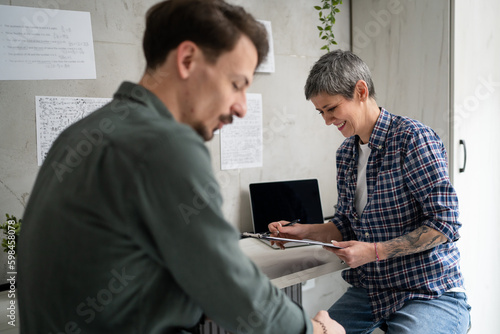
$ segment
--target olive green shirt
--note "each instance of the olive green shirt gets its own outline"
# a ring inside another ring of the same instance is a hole
[[[229,331],[236,333],[312,333],[312,325],[303,311],[276,288],[239,249],[239,232],[226,222],[221,211],[222,201],[219,188],[212,171],[209,153],[202,139],[192,128],[177,122],[158,98],[141,86],[126,82],[121,85],[112,102],[66,129],[54,143],[41,168],[25,212],[18,250],[18,287],[21,333],[181,333],[197,324],[204,314]]]

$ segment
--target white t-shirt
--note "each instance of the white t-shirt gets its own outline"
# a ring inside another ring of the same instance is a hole
[[[355,205],[358,215],[361,216],[364,209],[367,203],[367,191],[366,170],[368,161],[371,151],[368,144],[359,144],[358,165],[357,182],[355,196]]]

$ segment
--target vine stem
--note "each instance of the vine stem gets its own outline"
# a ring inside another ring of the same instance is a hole
[[[322,25],[317,27],[319,31],[319,38],[327,43],[321,47],[322,50],[326,50],[330,53],[330,45],[337,45],[333,32],[332,28],[335,23],[335,15],[341,11],[337,6],[342,3],[342,0],[321,0],[321,6],[314,6],[315,9],[319,11],[319,19]],[[325,11],[329,10],[328,14],[324,16],[324,9]]]

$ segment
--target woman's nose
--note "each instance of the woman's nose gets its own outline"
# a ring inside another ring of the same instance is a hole
[[[333,124],[334,122],[334,118],[332,117],[325,116],[325,114],[323,114],[323,117],[326,125],[329,126]]]

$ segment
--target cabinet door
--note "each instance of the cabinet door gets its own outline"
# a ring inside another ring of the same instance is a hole
[[[440,136],[449,151],[450,137],[449,125],[450,107],[450,0],[398,0],[352,0],[352,50],[366,62],[372,72],[378,104],[392,113],[407,116],[418,120],[434,129]]]
[[[455,157],[454,176],[454,183],[460,202],[461,239],[458,243],[461,251],[461,266],[465,276],[465,281],[472,310],[472,327],[470,334],[495,333],[499,331],[494,320],[500,313],[500,291],[498,287],[498,277],[500,277],[500,209],[500,149],[498,143],[498,129],[500,122],[500,34],[500,22],[497,17],[500,10],[500,2],[496,0],[487,0],[471,3],[467,1],[456,0],[454,11],[454,109],[453,116]],[[459,144],[461,140],[466,144],[467,160],[465,165],[464,146]]]

